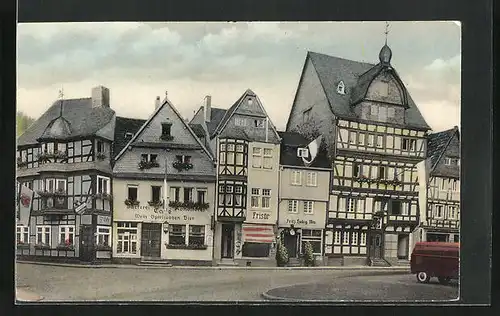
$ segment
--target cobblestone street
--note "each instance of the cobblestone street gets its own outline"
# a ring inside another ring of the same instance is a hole
[[[142,268],[87,268],[65,267],[29,264],[17,264],[16,278],[18,288],[43,298],[42,302],[57,301],[189,301],[263,301],[262,293],[275,288],[311,283],[324,284],[328,282],[333,285],[338,284],[343,288],[348,284],[350,277],[357,277],[357,286],[362,286],[360,275],[372,275],[371,278],[397,277],[401,280],[406,279],[416,283],[413,276],[408,274],[394,276],[395,271],[354,270],[278,270],[234,269],[216,270],[218,269]],[[376,290],[376,287],[372,281],[369,289]],[[420,290],[425,292],[427,288],[421,286]]]

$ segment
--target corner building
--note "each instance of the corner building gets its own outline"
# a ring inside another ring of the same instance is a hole
[[[392,50],[385,44],[379,54],[379,63],[373,64],[349,60],[308,51],[305,63],[287,125],[287,131],[295,131],[303,133],[318,133],[325,136],[333,173],[330,189],[329,211],[325,244],[325,252],[329,265],[348,265],[353,264],[386,265],[408,264],[411,234],[418,223],[418,181],[416,164],[426,157],[426,134],[430,129],[391,63]]]
[[[214,262],[219,265],[276,266],[275,256],[278,206],[278,183],[280,138],[257,95],[248,89],[227,111],[211,107],[211,97],[205,99],[205,104],[195,115],[191,122],[205,131],[212,151],[217,158],[217,186],[214,241]]]

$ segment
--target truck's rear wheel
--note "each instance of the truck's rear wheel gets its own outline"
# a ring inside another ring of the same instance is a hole
[[[449,284],[450,280],[450,278],[448,277],[438,277],[439,283],[443,285],[445,285]]]
[[[423,283],[428,283],[430,279],[430,276],[425,272],[419,272],[416,274],[417,280],[418,282]]]

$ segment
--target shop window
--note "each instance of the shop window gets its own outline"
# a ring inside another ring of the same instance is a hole
[[[245,257],[267,257],[269,256],[270,244],[268,243],[260,243],[246,242],[243,244],[242,251],[242,256]]]
[[[170,225],[169,228],[169,244],[174,245],[185,245],[186,227],[186,225]]]
[[[96,241],[98,246],[110,246],[110,227],[97,226],[97,239]]]
[[[122,254],[137,254],[137,236],[138,232],[137,223],[117,222],[117,253]]]
[[[305,243],[308,242],[310,243],[313,249],[313,253],[316,254],[321,254],[322,252],[322,231],[320,230],[313,230],[303,229],[302,232],[302,252],[304,252],[305,248]]]
[[[191,245],[200,245],[200,246],[205,244],[205,226],[201,225],[189,225],[189,233],[188,244]]]

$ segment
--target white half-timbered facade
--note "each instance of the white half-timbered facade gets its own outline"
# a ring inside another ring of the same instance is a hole
[[[386,44],[379,53],[379,64],[368,64],[310,52],[308,53],[287,125],[287,130],[324,135],[332,164],[332,177],[325,243],[325,254],[336,264],[367,264],[379,265],[398,264],[401,260],[408,261],[411,235],[419,220],[418,199],[418,175],[416,164],[426,157],[426,135],[429,128],[395,70],[390,63],[392,52]]]

